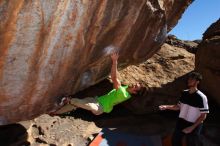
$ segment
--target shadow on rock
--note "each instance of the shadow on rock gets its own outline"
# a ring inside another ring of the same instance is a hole
[[[28,141],[27,140],[27,135],[28,135],[26,130],[25,127],[24,127],[20,124],[9,124],[11,125],[0,126],[0,145],[3,146],[26,146],[30,145]]]

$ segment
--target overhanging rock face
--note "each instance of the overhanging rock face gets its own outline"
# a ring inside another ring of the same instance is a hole
[[[180,2],[179,0],[52,0],[38,0],[34,1],[14,0],[0,0],[0,99],[0,124],[5,124],[22,120],[30,119],[38,115],[49,111],[53,109],[58,98],[60,96],[74,93],[96,83],[104,78],[109,74],[111,62],[109,55],[112,51],[119,51],[120,55],[119,64],[121,68],[130,64],[138,63],[148,59],[158,50],[165,40],[166,34],[177,22],[186,8],[191,2],[191,0],[185,0]]]

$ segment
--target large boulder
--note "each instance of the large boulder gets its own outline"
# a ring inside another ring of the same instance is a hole
[[[198,47],[198,51],[196,54],[196,70],[198,70],[203,76],[203,80],[201,83],[201,88],[205,91],[207,95],[215,100],[220,106],[220,97],[219,99],[220,91],[219,89],[220,85],[220,37],[220,18],[219,20],[211,25],[206,31],[203,35],[203,39],[199,46]]]
[[[89,0],[41,0],[37,1],[11,0],[0,0],[0,7],[0,98],[0,124],[5,124],[26,119],[30,119],[53,109],[59,96],[68,94],[72,94],[96,83],[103,79],[109,74],[111,62],[108,56],[113,51],[120,51],[119,66],[122,68],[128,65],[141,62],[151,57],[160,47],[164,42],[167,32],[172,29],[185,10],[192,0],[178,1],[180,0],[97,0],[93,1]]]

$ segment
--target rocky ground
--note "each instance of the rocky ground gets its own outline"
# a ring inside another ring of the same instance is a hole
[[[98,116],[93,116],[90,112],[80,109],[74,111],[60,116],[56,116],[52,117],[47,114],[42,115],[30,121],[23,121],[16,124],[0,127],[0,143],[5,146],[9,145],[16,146],[14,145],[49,146],[85,146],[89,144],[91,140],[104,126],[116,130],[125,131],[129,133],[140,135],[160,135],[163,141],[164,146],[170,146],[169,138],[175,125],[175,120],[178,113],[172,112],[162,112],[158,111],[158,105],[166,103],[175,103],[178,99],[179,92],[186,87],[185,85],[185,81],[187,74],[194,69],[194,54],[190,53],[184,49],[177,47],[170,46],[169,44],[164,44],[160,51],[157,53],[150,59],[142,64],[130,66],[120,71],[120,77],[123,82],[129,84],[138,81],[142,83],[146,88],[146,92],[143,97],[136,97],[120,105],[116,106],[112,113]],[[203,142],[205,146],[215,146],[219,145],[219,140],[216,135],[220,132],[220,127],[217,123],[220,121],[217,114],[218,109],[212,105],[211,108],[212,113],[209,116],[205,125],[203,136]],[[112,85],[109,80],[104,80],[104,81],[76,94],[77,97],[93,96],[102,95],[111,89]]]

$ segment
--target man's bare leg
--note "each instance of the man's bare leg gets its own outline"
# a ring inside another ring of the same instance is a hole
[[[61,108],[60,108],[54,112],[54,115],[57,115],[72,111],[73,110],[77,109],[75,108],[80,108],[91,111],[93,114],[98,115],[102,114],[103,112],[102,108],[101,107],[98,103],[96,98],[92,97],[82,98],[84,99],[75,98],[71,98],[73,99],[67,98],[65,96],[65,99],[64,97],[59,105],[61,105]]]

